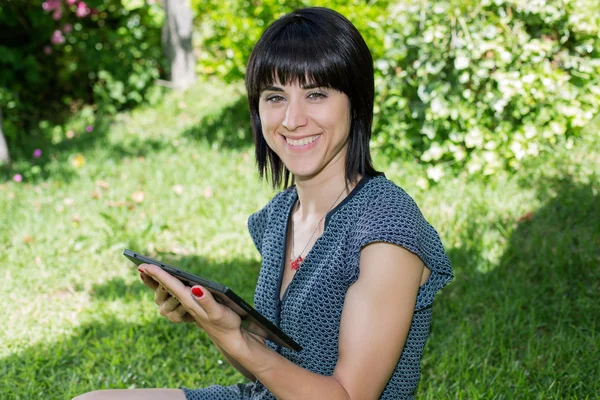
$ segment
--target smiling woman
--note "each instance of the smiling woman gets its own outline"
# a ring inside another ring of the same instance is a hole
[[[373,111],[374,87],[372,57],[361,35],[349,21],[336,12],[323,8],[306,8],[281,17],[267,29],[255,47],[248,62],[246,83],[259,175],[270,177],[272,185],[285,187],[266,206],[248,218],[249,232],[263,260],[255,292],[255,308],[304,348],[298,353],[244,330],[239,316],[213,298],[210,292],[199,286],[189,287],[156,266],[143,264],[139,267],[142,279],[153,290],[160,313],[173,322],[192,322],[205,331],[226,359],[251,382],[227,387],[217,385],[199,389],[99,391],[83,395],[83,399],[141,398],[156,399],[335,399],[412,399],[420,376],[420,362],[429,333],[434,295],[453,278],[452,269],[436,231],[424,218],[411,196],[373,168],[369,148]]]

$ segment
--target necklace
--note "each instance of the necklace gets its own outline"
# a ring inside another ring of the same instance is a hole
[[[300,266],[304,259],[302,255],[308,246],[326,215],[331,211],[342,195],[346,191],[346,187],[338,196],[330,208],[320,219],[316,225],[307,243],[303,249],[298,256],[299,257],[294,258],[294,231],[292,225],[292,245],[290,261],[290,266],[292,270],[298,270],[299,266]],[[296,208],[296,210],[299,204],[298,201]]]

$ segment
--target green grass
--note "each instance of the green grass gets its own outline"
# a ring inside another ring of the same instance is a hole
[[[170,94],[160,106],[119,115],[113,120],[99,122],[92,133],[82,133],[44,149],[41,172],[22,183],[0,182],[0,299],[0,399],[64,399],[92,389],[111,388],[201,386],[242,382],[244,378],[223,362],[207,337],[193,326],[172,324],[158,314],[150,293],[139,281],[135,268],[120,254],[125,247],[155,256],[230,284],[250,301],[261,262],[246,229],[246,218],[267,202],[275,192],[256,178],[245,100],[239,86],[226,86],[219,82],[203,82],[186,95]],[[376,165],[412,195],[441,235],[456,272],[456,279],[436,299],[431,337],[426,348],[418,397],[428,399],[546,399],[595,398],[600,391],[600,329],[600,141],[594,132],[570,150],[548,154],[533,161],[516,174],[501,174],[482,182],[462,175],[424,191],[416,185],[421,166],[388,162],[376,156]],[[5,179],[19,171],[3,171]],[[134,195],[143,191],[143,201]]]

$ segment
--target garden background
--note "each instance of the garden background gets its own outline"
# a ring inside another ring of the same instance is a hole
[[[366,1],[192,0],[175,26],[194,46],[184,50],[192,62],[183,84],[178,83],[183,73],[168,57],[173,52],[163,28],[173,26],[164,9],[177,0],[0,0],[0,159],[6,160],[0,167],[0,329],[0,399],[67,398],[92,389],[111,388],[201,386],[242,382],[244,378],[223,361],[206,336],[193,326],[171,324],[157,312],[150,294],[121,253],[127,247],[227,283],[250,301],[261,262],[245,227],[248,215],[264,206],[276,191],[257,178],[243,81],[245,61],[260,33],[281,14],[303,5],[329,6],[343,13],[360,29],[374,56],[377,89],[372,147],[376,166],[412,196],[442,237],[457,278],[436,298],[431,336],[424,355],[418,398],[497,399],[593,399],[600,393],[599,347],[600,289],[600,4],[596,0]]]

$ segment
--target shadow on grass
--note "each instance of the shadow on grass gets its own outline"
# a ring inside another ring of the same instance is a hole
[[[600,392],[600,374],[597,366],[600,350],[597,344],[600,321],[600,189],[599,184],[578,184],[567,178],[539,183],[538,195],[544,206],[525,215],[518,221],[493,221],[488,226],[472,225],[462,235],[468,247],[450,249],[449,253],[458,277],[443,293],[434,308],[434,325],[424,368],[423,391],[434,392],[436,384],[449,385],[443,379],[450,380],[456,393],[470,393],[468,387],[482,394],[502,394],[498,398],[526,398],[535,393],[544,398],[582,398]],[[481,272],[483,245],[481,237],[485,230],[507,231],[505,250],[499,261],[485,272]],[[448,371],[436,364],[441,354],[449,354]]]
[[[127,158],[145,156],[149,154],[163,150],[171,145],[168,142],[154,139],[142,138],[132,135],[125,141],[116,144],[111,142],[108,137],[113,120],[109,118],[104,118],[96,121],[92,132],[77,132],[73,138],[54,144],[47,137],[34,138],[15,152],[12,165],[0,165],[0,182],[12,180],[14,175],[19,174],[23,176],[25,182],[34,184],[51,179],[64,182],[69,182],[78,175],[77,163],[85,162],[85,157],[91,157],[95,149],[109,149],[112,158],[118,162],[123,159]],[[34,149],[41,149],[43,153],[41,157],[35,160],[32,156]],[[79,160],[74,159],[79,155],[84,157]],[[52,168],[49,167],[52,161]]]
[[[216,113],[206,116],[196,125],[186,130],[183,135],[202,141],[206,141],[211,144],[220,147],[232,149],[238,149],[247,147],[252,145],[252,134],[247,96],[244,95],[239,97],[236,101],[227,107],[221,109]]]
[[[217,383],[228,384],[243,382],[244,378],[225,362],[221,358],[210,339],[193,324],[174,324],[157,314],[149,321],[137,324],[118,319],[128,317],[132,311],[124,311],[124,315],[107,316],[102,305],[119,299],[128,304],[145,304],[154,307],[151,291],[139,281],[129,284],[119,277],[102,284],[94,286],[91,295],[97,312],[90,316],[103,321],[93,321],[78,328],[73,335],[55,343],[37,345],[0,360],[0,395],[1,399],[24,398],[43,398],[66,399],[87,391],[106,388],[155,387],[202,387]],[[194,273],[219,281],[234,288],[238,294],[251,302],[260,264],[252,260],[237,259],[222,263],[209,261],[206,257],[194,256],[179,257],[163,254],[155,257]],[[137,315],[135,320],[146,321],[148,316]],[[137,270],[133,267],[131,273],[137,275]]]
[[[56,343],[38,345],[25,351],[0,360],[0,383],[2,399],[69,399],[79,394],[97,389],[166,387],[175,388],[180,386],[201,387],[217,383],[228,384],[242,382],[243,378],[224,362],[220,362],[220,357],[208,337],[192,324],[173,324],[163,318],[158,318],[141,324],[128,323],[115,318],[86,324],[77,329],[73,335]]]
[[[600,249],[600,198],[597,184],[579,184],[567,179],[544,181],[538,193],[544,205],[519,221],[491,221],[487,227],[474,222],[462,235],[467,246],[448,250],[458,277],[439,297],[434,308],[432,335],[424,355],[423,372],[419,393],[441,395],[437,398],[584,398],[600,392],[598,333],[600,329]],[[199,386],[242,381],[230,368],[219,364],[216,351],[205,335],[199,335],[194,325],[174,325],[161,318],[140,324],[133,324],[109,318],[104,322],[94,322],[80,328],[73,336],[58,343],[36,346],[0,360],[0,382],[10,382],[10,392],[21,398],[39,397],[40,393],[53,393],[58,399],[96,388]],[[160,254],[154,257],[232,287],[247,300],[251,299],[259,267],[257,262],[239,259],[220,263],[203,257]],[[106,301],[124,298],[127,303],[152,301],[139,282],[129,285],[117,279],[95,287],[92,296],[99,307]],[[477,268],[483,263],[484,243],[477,238],[484,230],[501,229],[507,233],[505,250],[499,261],[483,272]]]

